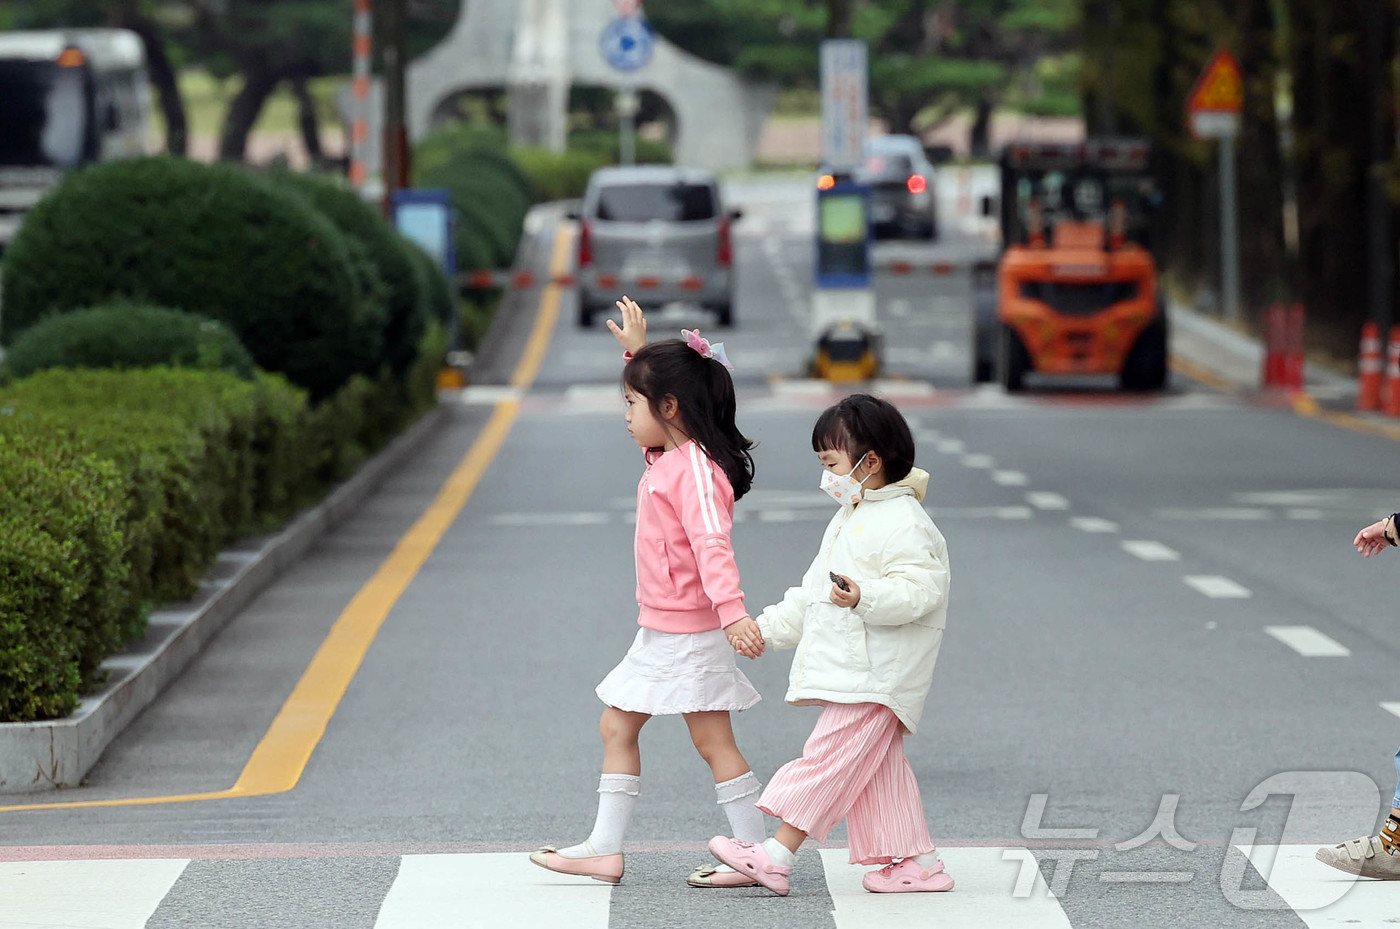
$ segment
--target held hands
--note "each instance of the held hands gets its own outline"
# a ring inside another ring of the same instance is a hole
[[[740,654],[751,659],[759,657],[765,650],[766,646],[761,632],[756,622],[750,617],[745,617],[725,628],[725,632],[732,647]]]
[[[847,608],[854,608],[859,602],[861,598],[861,591],[859,585],[848,577],[834,574],[833,578],[839,577],[840,581],[844,582],[848,589],[842,589],[841,584],[833,579],[830,597],[831,601],[837,605]]]
[[[647,324],[640,306],[629,297],[625,296],[616,303],[622,314],[622,325],[620,326],[612,319],[607,319],[607,325],[626,353],[635,353],[646,345],[646,334]]]
[[[1387,530],[1396,531],[1391,528],[1392,517],[1388,516],[1383,519],[1362,529],[1357,535],[1353,543],[1359,553],[1368,558],[1380,552],[1391,545],[1387,535]]]

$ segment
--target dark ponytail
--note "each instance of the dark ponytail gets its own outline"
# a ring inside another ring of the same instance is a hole
[[[668,394],[676,399],[683,428],[724,471],[738,500],[751,488],[755,469],[750,450],[754,443],[739,432],[735,422],[736,400],[733,382],[727,368],[717,360],[703,357],[683,340],[673,339],[650,343],[636,353],[624,369],[623,384],[646,398],[653,413],[660,417],[659,404]]]

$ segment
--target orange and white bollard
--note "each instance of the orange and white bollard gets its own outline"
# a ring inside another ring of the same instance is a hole
[[[1363,324],[1360,346],[1357,407],[1359,411],[1376,411],[1380,409],[1383,368],[1380,337],[1378,325],[1374,321]]]
[[[1400,416],[1400,324],[1391,327],[1387,349],[1387,363],[1385,383],[1384,413],[1390,416]]]

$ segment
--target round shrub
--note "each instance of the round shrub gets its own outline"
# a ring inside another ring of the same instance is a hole
[[[251,356],[228,327],[217,321],[165,308],[123,303],[46,317],[21,333],[5,355],[6,372],[20,378],[46,368],[138,368],[163,366],[226,370],[243,378],[251,378],[256,369]]]
[[[511,150],[511,157],[530,179],[537,201],[554,201],[582,198],[588,180],[593,171],[606,165],[609,159],[597,153],[571,149],[559,154],[542,148],[517,148]]]
[[[533,198],[522,173],[502,168],[503,159],[489,152],[457,152],[443,163],[419,172],[418,182],[421,186],[446,188],[461,218],[458,237],[460,268],[465,271],[511,266],[522,234],[524,218]],[[461,254],[463,245],[475,235],[489,248],[488,263],[479,265],[481,254]]]
[[[414,243],[408,243],[408,250],[420,271],[427,299],[430,318],[450,327],[455,313],[455,303],[454,288],[439,264],[428,252]]]
[[[0,342],[10,345],[19,333],[50,314],[99,305],[120,297],[176,308],[226,322],[262,368],[281,373],[319,399],[330,395],[356,371],[359,360],[379,350],[365,341],[380,329],[364,318],[381,310],[359,299],[346,241],[330,221],[300,199],[279,194],[274,188],[229,165],[208,166],[167,156],[110,162],[75,172],[28,214],[22,228],[6,252],[2,275],[6,309],[0,322]]]
[[[382,296],[386,312],[382,331],[383,357],[397,376],[402,376],[412,364],[429,315],[427,287],[411,253],[412,246],[354,191],[328,179],[279,170],[268,175],[272,181],[301,195],[330,219],[351,241],[361,246],[383,288]],[[373,373],[373,368],[365,368],[362,373]]]

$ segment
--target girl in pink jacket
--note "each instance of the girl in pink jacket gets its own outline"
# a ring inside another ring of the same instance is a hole
[[[749,489],[753,477],[752,444],[735,426],[735,391],[720,345],[713,348],[697,334],[647,345],[643,312],[628,297],[619,302],[624,325],[607,321],[628,359],[623,378],[628,433],[645,452],[646,468],[638,486],[635,549],[640,628],[626,657],[598,684],[597,693],[606,706],[599,724],[604,750],[597,819],[587,840],[566,848],[548,846],[531,854],[533,863],[551,870],[618,884],[624,871],[622,840],[640,789],[639,732],[654,715],[683,715],[695,746],[714,774],[716,797],[737,837],[757,843],[765,838],[763,817],[754,804],[761,785],[736,745],[729,714],[753,706],[761,698],[738,666],[724,629],[748,617],[730,539],[733,503]],[[757,882],[728,868],[699,867],[687,879],[693,886],[751,886]],[[762,637],[754,631],[750,645],[761,650]]]

